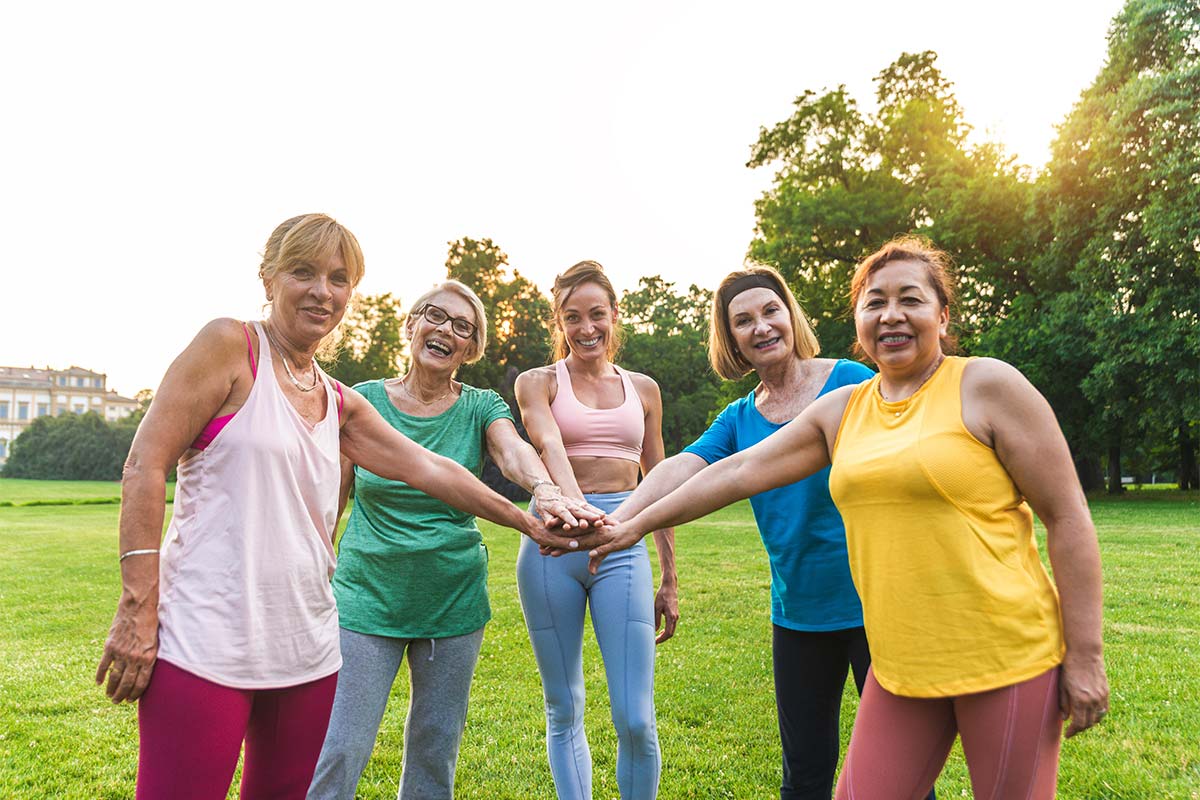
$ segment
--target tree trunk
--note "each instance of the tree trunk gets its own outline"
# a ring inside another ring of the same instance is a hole
[[[1123,492],[1124,488],[1121,482],[1120,445],[1111,445],[1108,451],[1108,483],[1107,492],[1114,495]]]
[[[1104,475],[1099,458],[1093,455],[1079,455],[1074,460],[1075,467],[1081,486],[1086,493],[1103,488],[1104,484]]]
[[[1180,424],[1178,429],[1179,437],[1179,463],[1177,480],[1180,489],[1195,489],[1200,488],[1200,476],[1196,456],[1196,444],[1190,433],[1189,427],[1185,424]]]

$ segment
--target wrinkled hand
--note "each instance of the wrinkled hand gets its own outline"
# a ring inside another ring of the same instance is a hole
[[[662,629],[655,639],[656,644],[660,644],[668,640],[674,635],[679,618],[677,587],[674,583],[664,583],[660,586],[655,599],[655,630]]]
[[[564,496],[556,486],[543,484],[534,491],[535,508],[547,527],[561,527],[565,532],[576,528],[585,529],[604,520],[604,512],[582,500]]]
[[[123,598],[119,605],[108,635],[95,677],[97,685],[103,684],[107,672],[106,694],[115,704],[124,701],[133,702],[139,699],[150,681],[157,655],[158,641],[157,637],[158,619],[156,607],[135,607]]]
[[[530,537],[543,551],[550,548],[561,549],[565,552],[576,552],[580,551],[579,537],[572,534],[568,534],[561,528],[549,529],[543,520],[534,514],[526,512],[525,517],[524,533]]]
[[[605,556],[613,552],[630,548],[643,539],[643,534],[637,532],[630,528],[626,522],[618,522],[606,526],[599,534],[603,541],[590,549],[588,570],[592,574],[596,574],[600,564]]]
[[[550,528],[549,533],[554,541],[548,544],[539,544],[540,555],[556,557],[575,552],[581,552],[608,542],[606,526],[612,524],[605,519],[598,523],[593,523],[591,529],[569,532],[561,528]]]
[[[1064,720],[1071,720],[1064,736],[1068,738],[1086,730],[1101,721],[1108,711],[1109,689],[1102,656],[1073,657],[1069,649],[1062,664],[1059,681],[1060,708]]]

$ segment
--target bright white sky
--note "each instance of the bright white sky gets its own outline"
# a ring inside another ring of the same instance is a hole
[[[1107,29],[1122,0],[1011,0],[1007,3],[919,2],[661,2],[547,3],[81,2],[7,4],[0,33],[0,217],[8,254],[0,281],[0,364],[64,367],[74,364],[109,373],[109,386],[127,395],[157,384],[170,360],[209,318],[259,316],[258,252],[273,226],[292,214],[329,212],[356,233],[367,257],[363,293],[393,292],[408,301],[441,277],[449,239],[490,237],[508,253],[513,266],[546,290],[556,273],[584,257],[601,261],[622,291],[650,273],[709,287],[741,264],[753,232],[753,202],[769,183],[770,172],[743,167],[760,127],[787,118],[796,95],[844,83],[867,109],[873,102],[873,77],[904,51],[936,50],[970,123],[1036,168],[1045,163],[1055,128],[1103,65]]]

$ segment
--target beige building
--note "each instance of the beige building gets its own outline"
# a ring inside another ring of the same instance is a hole
[[[137,401],[117,394],[106,387],[106,375],[74,366],[64,370],[11,367],[0,366],[0,465],[6,461],[13,441],[36,417],[69,413],[80,414],[93,411],[109,422],[129,416],[139,407]]]

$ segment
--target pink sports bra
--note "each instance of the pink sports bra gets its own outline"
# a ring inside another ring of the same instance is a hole
[[[583,405],[574,393],[569,372],[563,360],[555,362],[558,390],[550,408],[558,426],[566,453],[569,457],[582,456],[621,458],[639,463],[645,431],[644,408],[627,372],[619,367],[614,366],[622,380],[625,398],[621,405],[611,409],[596,409]]]
[[[205,426],[190,447],[197,450],[205,450],[215,438],[234,417],[237,412],[213,418]],[[243,323],[243,331],[246,338],[248,351],[252,373],[252,377],[257,378],[257,366],[247,326]],[[334,385],[338,398],[337,412],[339,421],[341,417],[343,399],[340,382],[334,381]]]

